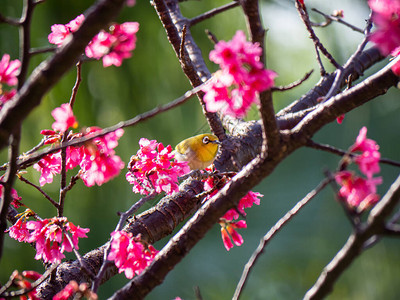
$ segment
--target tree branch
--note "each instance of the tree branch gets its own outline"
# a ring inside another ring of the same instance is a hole
[[[400,176],[399,176],[382,199],[370,212],[367,223],[364,227],[352,233],[344,246],[324,269],[314,286],[306,293],[304,299],[321,299],[329,293],[333,288],[333,286],[339,277],[349,266],[362,251],[365,242],[374,235],[382,232],[385,228],[385,222],[392,212],[400,199]]]

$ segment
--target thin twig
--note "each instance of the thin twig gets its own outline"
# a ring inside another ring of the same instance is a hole
[[[309,33],[312,40],[314,44],[328,59],[335,68],[339,69],[342,67],[336,61],[333,57],[328,51],[322,44],[312,28],[308,13],[306,9],[299,1],[300,0],[295,0],[296,6],[297,9],[305,25],[307,30]]]
[[[261,240],[257,248],[252,255],[249,260],[246,264],[239,282],[236,288],[234,295],[232,299],[238,300],[241,294],[241,293],[247,282],[248,277],[255,264],[257,260],[263,252],[265,248],[270,241],[283,227],[285,225],[312,199],[328,185],[331,180],[330,178],[326,178],[313,190],[310,192],[279,220],[268,232]]]
[[[316,44],[314,45],[317,62],[320,70],[320,75],[323,77],[327,75],[327,73],[322,61],[319,49],[317,45]]]
[[[358,57],[362,52],[367,44],[369,40],[369,34],[372,27],[371,17],[371,15],[367,21],[366,29],[365,27],[364,34],[365,34],[364,38],[358,47],[356,51],[350,58],[346,64],[346,65],[351,64],[352,64],[354,60],[358,58]],[[326,95],[325,96],[325,100],[327,100],[333,96],[336,95],[337,91],[339,90],[342,83],[343,79],[345,73],[343,68],[338,68],[335,78],[335,79],[330,89]]]
[[[341,156],[348,154],[351,158],[356,157],[357,155],[353,153],[349,153],[346,151],[332,146],[327,144],[323,144],[317,143],[311,140],[309,140],[305,146],[315,149],[316,149],[332,153]],[[385,158],[381,158],[378,162],[398,167],[400,167],[400,162],[399,162]]]
[[[82,62],[81,61],[77,61],[79,62],[76,64],[77,71],[77,75],[75,84],[72,90],[72,92],[69,103],[71,107],[72,110],[76,99],[77,91],[78,93],[79,86],[82,80],[81,73]]]
[[[326,21],[327,19],[326,25],[321,25],[320,23],[319,27],[325,27],[328,25],[333,21],[337,22],[346,26],[355,31],[360,33],[364,33],[364,30],[361,29],[343,20],[342,18],[330,15],[328,15],[322,12],[315,8],[311,8],[311,10],[316,12],[320,14],[325,17]],[[318,24],[312,23],[313,27],[318,26]]]
[[[228,10],[235,7],[240,6],[239,1],[234,1],[230,3],[229,3],[217,8],[215,8],[205,13],[191,19],[188,21],[190,27],[200,22],[210,18],[218,14]]]
[[[58,49],[55,47],[44,47],[42,48],[32,48],[29,50],[29,54],[32,55],[42,54],[47,53],[52,53],[56,51]]]
[[[208,38],[214,45],[218,43],[218,40],[216,36],[208,29],[206,29],[205,32]]]
[[[289,90],[294,88],[300,85],[308,79],[314,71],[315,70],[312,70],[307,73],[306,73],[304,77],[286,86],[280,86],[272,87],[271,90],[274,91],[280,91],[280,92]]]
[[[35,184],[31,182],[25,178],[20,175],[16,176],[22,181],[29,185],[33,187],[41,193],[54,207],[58,208],[58,203],[51,198],[42,188]]]
[[[75,247],[72,239],[69,234],[65,229],[66,228],[62,227],[62,232],[63,230],[64,235],[67,239],[70,244],[75,255],[80,265],[82,270],[91,278],[94,278],[95,276],[95,275],[86,265],[80,254]]]
[[[0,15],[0,23],[4,23],[14,26],[20,26],[21,24],[21,22],[17,19],[6,17],[1,14]]]

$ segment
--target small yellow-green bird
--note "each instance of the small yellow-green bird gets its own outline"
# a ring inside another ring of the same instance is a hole
[[[214,160],[218,150],[218,147],[220,143],[215,135],[209,134],[201,134],[189,138],[184,140],[178,144],[175,148],[175,158],[179,161],[187,161],[189,166],[191,170],[203,169],[209,166]]]

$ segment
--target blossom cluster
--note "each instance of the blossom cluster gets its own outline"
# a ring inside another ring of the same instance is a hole
[[[8,229],[10,237],[21,242],[34,243],[35,241],[36,253],[35,259],[39,260],[42,259],[45,263],[48,262],[52,263],[61,261],[65,257],[64,252],[71,252],[73,248],[78,249],[78,239],[80,238],[87,237],[86,234],[90,230],[87,228],[81,228],[80,226],[76,226],[65,217],[54,218],[35,221],[27,221],[26,215],[22,215],[15,224]],[[67,234],[71,234],[72,245],[66,235]]]
[[[220,65],[220,70],[216,72],[211,80],[202,90],[205,92],[204,99],[208,111],[215,112],[217,111],[237,117],[244,117],[253,103],[258,103],[258,93],[271,88],[274,84],[275,72],[265,69],[260,59],[262,50],[258,43],[247,42],[246,37],[243,31],[237,31],[232,40],[227,42],[221,41],[215,45],[215,49],[210,52],[209,59],[215,63]]]
[[[222,240],[225,247],[228,252],[232,248],[234,243],[237,247],[238,246],[242,245],[244,241],[242,237],[235,229],[246,228],[247,224],[245,220],[238,220],[240,216],[246,216],[245,208],[251,208],[254,204],[259,205],[260,203],[260,199],[263,195],[257,192],[249,191],[239,202],[237,207],[233,209],[228,210],[220,219],[219,223],[221,226],[221,230]],[[214,190],[207,196],[206,200],[209,199],[219,191],[225,184],[231,180],[231,177],[225,176],[217,179],[214,177],[210,177],[204,180],[204,187],[205,191],[209,191]]]
[[[74,168],[80,166],[79,176],[83,181],[86,186],[101,185],[118,175],[124,164],[119,156],[115,155],[114,149],[118,144],[118,139],[125,133],[121,128],[104,136],[95,138],[79,147],[67,147],[66,152],[66,169],[69,170]],[[68,128],[77,126],[77,122],[69,104],[62,104],[60,107],[53,110],[52,115],[56,120],[52,125],[53,130],[44,130],[41,132],[45,137],[45,144],[55,144],[59,143]],[[53,182],[53,176],[60,173],[62,168],[62,158],[61,151],[47,155],[34,165],[34,168],[41,173],[39,181],[40,185]],[[98,127],[88,127],[82,132],[68,135],[69,140],[84,136],[89,137],[102,130]]]
[[[133,237],[132,233],[128,233],[123,231],[116,231],[111,233],[112,238],[111,245],[111,249],[107,259],[113,261],[118,269],[119,273],[124,272],[126,277],[130,279],[139,274],[151,263],[158,252],[152,245],[144,246],[139,237],[141,236]]]
[[[400,53],[400,0],[369,0],[368,3],[373,13],[372,18],[373,23],[376,25],[377,29],[370,35],[369,39],[376,44],[383,55],[387,55],[398,56]],[[392,70],[396,75],[400,76],[400,62],[392,66]]]
[[[360,170],[367,178],[357,176],[354,172],[345,170],[336,173],[335,178],[337,182],[341,187],[339,193],[339,197],[344,200],[349,207],[357,212],[361,212],[377,203],[380,197],[376,194],[377,190],[376,186],[382,183],[382,177],[373,178],[374,174],[379,173],[380,169],[379,163],[380,159],[379,147],[375,141],[367,138],[367,127],[362,127],[354,145],[350,147],[349,151],[352,153],[360,152],[362,153],[354,157],[354,161],[358,166]]]
[[[178,177],[188,173],[190,169],[186,161],[181,162],[174,160],[174,155],[172,152],[172,148],[169,144],[166,148],[162,143],[159,143],[155,140],[149,140],[145,138],[141,138],[139,141],[140,148],[136,155],[132,156],[128,168],[129,170],[126,175],[126,178],[129,183],[133,185],[133,192],[145,195],[150,194],[153,190],[157,193],[166,192],[168,195],[178,191]]]
[[[126,22],[122,24],[114,24],[110,26],[109,31],[100,31],[89,43],[85,50],[86,56],[97,60],[102,59],[103,61],[103,66],[106,67],[113,65],[120,66],[123,60],[132,56],[132,52],[136,46],[136,34],[139,29],[139,23],[135,22]],[[60,24],[56,24],[51,27],[51,32],[48,37],[49,42],[60,47],[64,42],[70,38],[72,33],[78,30],[85,17],[81,14],[73,20],[64,25]]]
[[[17,77],[21,63],[18,59],[10,61],[10,55],[5,53],[0,61],[0,108],[16,94],[16,89],[7,90],[3,89],[3,83],[11,87],[17,85],[18,81]]]

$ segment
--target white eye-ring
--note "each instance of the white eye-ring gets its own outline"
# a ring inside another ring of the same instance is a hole
[[[206,144],[210,143],[209,137],[205,136],[203,139],[203,143]]]

